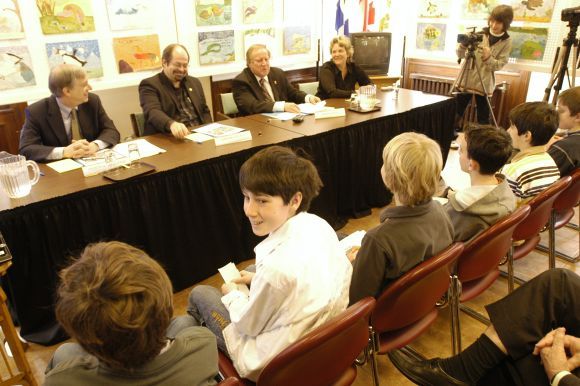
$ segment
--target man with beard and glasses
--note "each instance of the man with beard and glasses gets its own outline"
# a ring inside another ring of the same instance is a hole
[[[212,122],[212,118],[208,108],[200,81],[196,78],[188,75],[189,53],[183,45],[177,44],[171,44],[164,49],[162,56],[162,71],[155,76],[142,80],[139,86],[139,97],[145,120],[144,134],[165,133],[170,133],[175,137],[180,139],[189,133],[189,128],[195,126]]]

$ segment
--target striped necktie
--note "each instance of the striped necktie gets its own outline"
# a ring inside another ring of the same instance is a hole
[[[71,135],[73,140],[78,140],[82,139],[82,136],[80,130],[77,113],[76,109],[73,108],[71,112]]]
[[[267,102],[274,102],[273,98],[272,97],[268,91],[265,85],[265,78],[261,78],[259,82],[263,93],[265,97]]]

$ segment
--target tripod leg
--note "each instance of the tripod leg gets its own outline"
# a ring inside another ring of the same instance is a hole
[[[474,61],[476,66],[477,74],[481,85],[484,92],[484,94],[491,116],[493,120],[493,123],[496,128],[499,128],[491,103],[491,99],[483,81],[481,74],[481,68],[477,61]]]
[[[552,88],[556,81],[558,72],[557,69],[559,69],[562,58],[561,53],[561,48],[563,47],[558,47],[556,53],[552,67],[552,70],[550,78],[548,82],[548,86],[546,87],[544,96],[543,100],[544,102],[548,102],[549,100]]]

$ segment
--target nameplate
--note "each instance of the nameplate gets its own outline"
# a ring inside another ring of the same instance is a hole
[[[241,132],[221,137],[217,137],[214,139],[216,147],[217,146],[219,146],[234,143],[248,141],[252,140],[252,136],[250,131],[246,130]]]
[[[347,114],[346,113],[344,108],[338,108],[330,110],[325,110],[318,112],[315,113],[315,119],[333,118],[336,117],[343,117]]]

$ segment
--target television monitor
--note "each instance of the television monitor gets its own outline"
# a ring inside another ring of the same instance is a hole
[[[361,32],[359,33],[351,33],[350,37],[354,50],[353,61],[363,69],[369,75],[385,75],[388,73],[391,48],[391,32]]]

